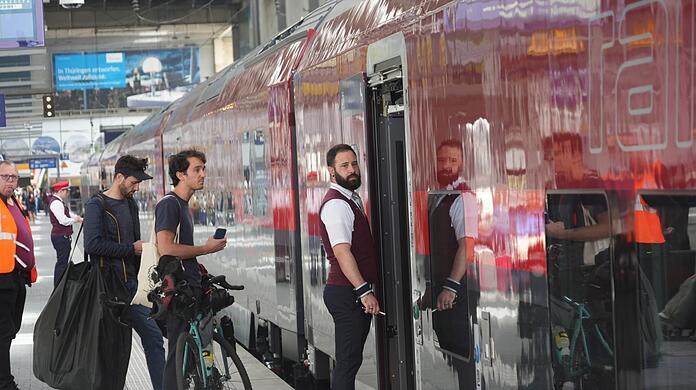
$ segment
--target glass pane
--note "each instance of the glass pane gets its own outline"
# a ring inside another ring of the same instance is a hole
[[[610,226],[607,202],[604,194],[590,193],[564,193],[547,195],[546,226],[546,235],[549,282],[553,372],[555,388],[608,389],[614,387],[614,362],[612,284],[610,253]]]
[[[633,217],[636,251],[640,268],[638,298],[640,318],[639,324],[644,386],[649,389],[682,389],[693,388],[696,381],[696,283],[695,269],[696,253],[693,248],[696,243],[696,196],[676,195],[644,195],[637,198]]]
[[[430,253],[430,287],[422,301],[432,309],[438,308],[438,301],[445,299],[445,294],[457,292],[453,306],[442,308],[432,313],[434,336],[436,342],[440,349],[462,359],[468,359],[470,352],[470,335],[466,277],[463,273],[466,269],[466,249],[464,245],[465,237],[471,237],[469,230],[476,226],[478,216],[475,196],[472,192],[449,191],[440,193],[430,193],[428,197]],[[466,225],[465,211],[472,208],[473,224]],[[447,279],[457,282],[447,284]]]
[[[251,184],[253,195],[253,214],[256,216],[266,216],[268,211],[267,190],[267,181],[268,181],[266,169],[266,142],[263,130],[255,130],[251,153],[252,159],[252,180]]]

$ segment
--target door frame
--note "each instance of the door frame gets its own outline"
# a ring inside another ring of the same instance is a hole
[[[377,138],[371,132],[379,131],[379,114],[374,112],[372,88],[382,84],[385,80],[400,72],[403,93],[404,159],[405,199],[407,203],[405,207],[408,233],[406,240],[402,245],[408,245],[407,251],[409,260],[405,265],[410,269],[408,281],[404,280],[402,285],[415,286],[416,279],[414,270],[416,255],[414,232],[413,198],[411,162],[411,139],[409,118],[408,89],[408,69],[404,34],[400,32],[369,45],[367,52],[366,86],[367,109],[369,125],[366,126],[369,149],[371,176],[371,193],[378,191],[379,172],[378,168],[379,164],[375,159],[378,153]],[[412,331],[405,335],[398,330],[397,343],[410,361],[400,367],[408,367],[409,363],[412,365],[413,374],[401,368],[395,371],[399,388],[407,389],[408,377],[412,375],[411,379],[415,389],[420,388],[421,368],[419,351],[417,347],[415,333],[416,323],[409,314],[411,325],[406,328]],[[382,319],[376,323],[377,339],[380,375],[380,388],[389,389],[392,374],[389,370],[389,362],[384,360],[389,356],[385,350],[390,342],[386,336],[386,321]],[[373,207],[373,230],[382,224],[375,218],[381,218],[381,207]],[[387,316],[405,316],[403,310],[411,312],[410,308],[399,308],[399,313],[391,312]],[[418,297],[411,286],[410,301],[414,302]],[[380,205],[381,196],[370,197],[376,200],[375,205]],[[376,240],[381,248],[381,232],[378,232],[380,236],[375,235]],[[410,343],[403,338],[410,337]]]

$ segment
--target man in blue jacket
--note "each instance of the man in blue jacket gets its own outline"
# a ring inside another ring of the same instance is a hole
[[[137,204],[133,199],[133,194],[139,190],[139,183],[153,178],[145,172],[147,165],[147,159],[139,159],[130,155],[125,155],[118,160],[115,166],[114,182],[109,189],[91,198],[85,206],[84,231],[85,249],[92,259],[100,259],[104,267],[110,268],[127,287],[131,300],[137,290],[137,278],[142,250],[138,210]],[[131,307],[132,328],[139,334],[146,357],[149,372],[154,390],[160,390],[162,386],[162,379],[165,360],[162,333],[154,320],[148,319],[151,310],[141,305],[135,305]]]

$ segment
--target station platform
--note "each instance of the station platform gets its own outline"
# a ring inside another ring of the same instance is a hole
[[[34,377],[32,368],[33,356],[33,331],[36,320],[48,299],[53,289],[53,274],[56,255],[51,243],[50,236],[51,225],[48,218],[41,211],[32,227],[39,278],[35,284],[27,290],[27,297],[21,330],[12,344],[11,355],[12,372],[20,389],[25,390],[52,389]],[[247,370],[254,390],[276,390],[293,389],[289,385],[242,347],[238,346],[237,351]],[[133,332],[133,340],[131,356],[125,390],[147,390],[152,389],[150,382],[143,350],[137,333]],[[80,237],[78,253],[82,253],[82,241]],[[73,239],[76,239],[79,226],[76,226]]]

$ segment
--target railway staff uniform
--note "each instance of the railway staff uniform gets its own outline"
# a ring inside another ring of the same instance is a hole
[[[73,224],[76,222],[81,222],[82,218],[71,212],[66,202],[69,196],[69,181],[63,181],[52,185],[53,193],[49,200],[49,206],[50,212],[49,217],[52,225],[51,236],[51,241],[57,254],[57,260],[54,271],[54,288],[58,285],[59,281],[67,267],[68,260],[71,249],[71,243],[73,231]]]
[[[18,178],[17,172],[14,164],[4,161],[0,163],[0,335],[0,390],[15,390],[17,386],[11,373],[10,360],[10,350],[12,341],[21,327],[26,295],[26,286],[36,281],[36,274],[33,239],[29,222],[24,215],[20,204],[13,194]]]
[[[459,259],[458,257],[467,254],[459,248],[467,238],[473,240],[478,238],[478,215],[475,195],[464,185],[460,188],[454,188],[461,194],[450,194],[442,197],[430,216],[431,222],[430,227],[433,242],[432,249],[432,267],[435,296],[439,296],[443,290],[452,291],[455,295],[455,301],[437,311],[432,313],[434,328],[441,347],[464,357],[468,356],[470,347],[469,342],[468,300],[465,280],[466,276],[456,278],[451,275],[456,262],[461,261],[466,262],[466,257]]]
[[[378,280],[378,259],[375,245],[360,197],[354,191],[357,187],[350,189],[335,182],[347,179],[339,175],[332,183],[323,200],[320,211],[321,220],[320,224],[322,243],[330,263],[330,269],[327,284],[324,290],[324,301],[334,321],[335,333],[336,365],[334,369],[331,389],[336,390],[355,390],[355,377],[361,365],[364,346],[370,327],[372,315],[380,311],[372,287]],[[357,278],[365,281],[357,285],[355,270],[351,270],[352,282],[347,277],[335,253],[336,245],[349,244],[351,253],[357,266]],[[356,160],[353,165],[356,172],[348,174],[347,178],[357,175],[357,186],[359,186],[359,171]],[[332,166],[331,158],[327,157],[328,164]],[[351,149],[343,149],[349,151],[355,156]],[[340,174],[337,170],[332,176]]]

